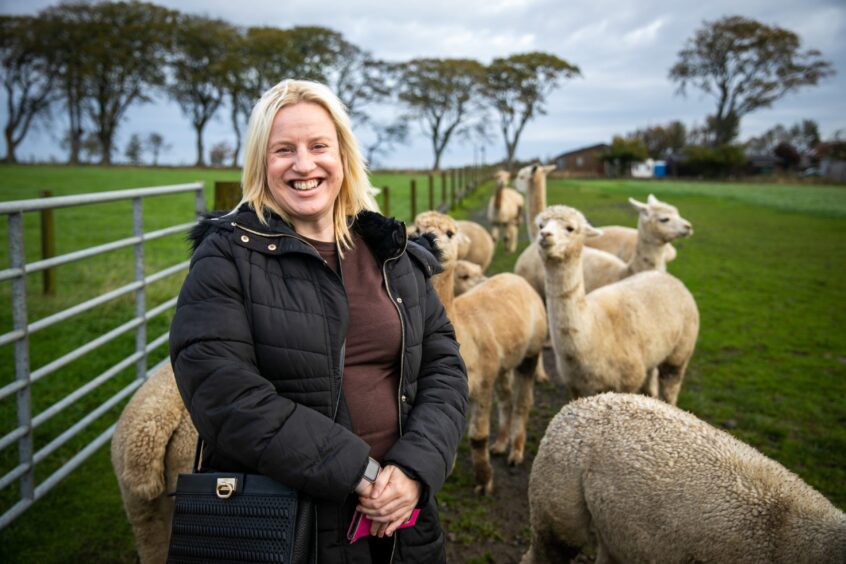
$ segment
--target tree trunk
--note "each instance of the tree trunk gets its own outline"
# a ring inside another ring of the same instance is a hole
[[[7,151],[4,162],[12,164],[17,162],[15,153],[16,145],[13,134],[13,132],[8,125],[5,130],[5,137],[6,141]]]
[[[240,129],[238,125],[238,113],[236,101],[233,96],[232,101],[233,106],[231,114],[232,123],[235,134],[235,146],[233,150],[232,161],[231,166],[236,169],[238,165],[238,157],[241,145],[241,136]]]
[[[196,144],[197,152],[197,160],[195,164],[196,167],[201,168],[206,166],[204,161],[203,154],[204,149],[202,136],[203,126],[194,126],[197,134]]]

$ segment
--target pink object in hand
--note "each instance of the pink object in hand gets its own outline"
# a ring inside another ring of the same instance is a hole
[[[347,533],[347,539],[351,544],[363,537],[369,536],[371,531],[372,521],[363,513],[356,511]],[[400,529],[410,527],[416,523],[420,510],[414,509],[409,520],[398,527]]]

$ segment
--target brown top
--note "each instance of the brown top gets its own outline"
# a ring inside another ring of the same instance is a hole
[[[388,296],[380,267],[370,250],[358,234],[353,232],[354,247],[344,252],[344,257],[341,261],[342,276],[349,306],[349,324],[345,344],[345,356],[342,388],[353,426],[353,431],[371,446],[371,456],[381,462],[384,455],[399,438],[398,423],[398,391],[401,348],[401,326],[396,307]],[[337,273],[338,258],[336,244],[308,240]]]

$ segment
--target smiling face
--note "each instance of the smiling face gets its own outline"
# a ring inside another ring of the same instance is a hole
[[[338,138],[335,126],[328,112],[317,103],[301,102],[281,108],[274,118],[267,146],[267,181],[270,192],[274,200],[289,217],[294,228],[301,235],[323,241],[334,241],[333,209],[344,178]]]

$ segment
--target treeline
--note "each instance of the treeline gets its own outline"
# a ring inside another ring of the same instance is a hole
[[[243,133],[252,105],[264,91],[283,78],[309,79],[326,83],[339,95],[359,127],[370,127],[375,141],[366,149],[370,160],[407,138],[409,121],[419,121],[431,141],[434,169],[438,169],[445,149],[454,138],[486,133],[488,111],[497,114],[509,163],[513,159],[523,129],[530,120],[543,113],[546,97],[564,79],[580,75],[578,67],[552,54],[535,52],[494,59],[489,66],[470,59],[416,59],[399,63],[378,60],[338,32],[324,27],[238,27],[224,21],[182,13],[150,3],[135,2],[70,2],[47,8],[34,16],[0,16],[0,53],[9,113],[5,130],[8,163],[16,160],[15,151],[37,119],[64,115],[64,140],[70,164],[80,163],[82,152],[99,155],[100,164],[110,164],[115,153],[115,137],[128,109],[163,94],[177,103],[196,132],[196,166],[205,166],[203,132],[210,119],[226,109],[235,146],[216,146],[212,157],[219,161],[224,154],[237,167]],[[125,153],[132,162],[147,145],[156,157],[166,145],[160,135],[154,133],[145,141],[133,135]],[[396,103],[403,109],[397,121],[379,122],[368,114],[374,103]]]

